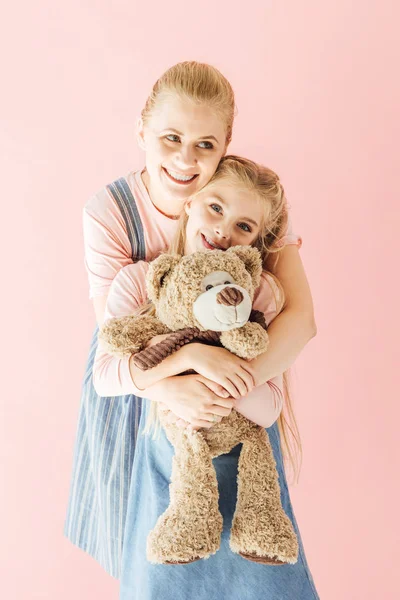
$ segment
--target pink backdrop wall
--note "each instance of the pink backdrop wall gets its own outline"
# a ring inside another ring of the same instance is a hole
[[[303,235],[302,255],[314,296],[318,333],[302,353],[295,366],[295,405],[305,451],[300,484],[290,492],[311,569],[322,600],[396,598],[399,590],[393,560],[400,543],[396,529],[399,500],[397,459],[398,393],[398,267],[399,196],[398,191],[399,88],[398,3],[386,1],[255,1],[241,5],[207,0],[197,5],[175,0],[138,9],[133,2],[117,0],[112,3],[74,0],[55,3],[40,1],[7,6],[1,44],[3,92],[1,98],[2,244],[2,343],[1,446],[1,592],[7,599],[117,599],[118,585],[94,561],[62,537],[69,484],[82,374],[94,321],[83,264],[81,210],[89,196],[110,181],[143,164],[134,139],[134,122],[155,79],[171,64],[188,59],[207,61],[220,68],[235,88],[239,110],[231,150],[268,164],[282,175],[289,197],[295,229]]]

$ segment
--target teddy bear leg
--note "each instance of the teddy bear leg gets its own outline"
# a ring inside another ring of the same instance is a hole
[[[230,546],[232,551],[251,561],[273,565],[296,564],[298,556],[298,540],[291,522],[282,507],[276,465],[268,435],[264,428],[259,428],[251,433],[244,442],[239,459],[238,474],[238,498],[231,529]]]
[[[159,518],[153,530],[149,533],[147,541],[147,559],[154,564],[186,564],[215,554],[219,548],[223,521],[218,505],[219,495],[216,475],[208,445],[200,433],[182,430],[175,435],[175,456],[173,457],[170,490],[170,506]]]

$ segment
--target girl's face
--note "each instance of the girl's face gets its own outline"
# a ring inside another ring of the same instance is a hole
[[[162,99],[146,125],[139,121],[138,139],[140,145],[146,154],[146,171],[144,180],[152,199],[167,214],[176,215],[181,212],[185,200],[205,186],[214,174],[221,158],[226,152],[226,131],[224,123],[216,113],[205,105],[197,105],[189,100],[183,100],[176,96],[168,95]]]
[[[189,217],[187,222],[185,251],[186,255],[196,251],[219,248],[225,250],[234,245],[252,245],[256,240],[261,230],[263,211],[261,200],[248,190],[241,189],[237,186],[221,181],[187,201],[185,205],[185,210]]]

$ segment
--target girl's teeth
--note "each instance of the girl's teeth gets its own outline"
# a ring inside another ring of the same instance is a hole
[[[177,180],[180,181],[188,181],[194,178],[195,176],[196,175],[190,176],[185,176],[172,172],[167,169],[166,169],[168,173],[172,178]]]
[[[212,240],[209,239],[205,236],[204,236],[206,241],[207,241],[208,244],[217,249],[221,249],[221,247],[220,246],[215,244]]]

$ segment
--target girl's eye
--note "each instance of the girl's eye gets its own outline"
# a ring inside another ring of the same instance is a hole
[[[213,144],[211,142],[205,141],[199,143],[199,146],[205,149],[213,149]]]
[[[167,139],[172,142],[179,142],[179,136],[174,134],[170,134],[166,136],[166,140]]]
[[[211,204],[211,208],[216,212],[220,212],[221,208],[218,204]]]
[[[213,285],[210,285],[210,284],[206,286],[206,291],[208,291],[213,288]]]
[[[251,228],[245,223],[240,223],[239,226],[241,228],[245,231],[247,232],[251,232]]]

